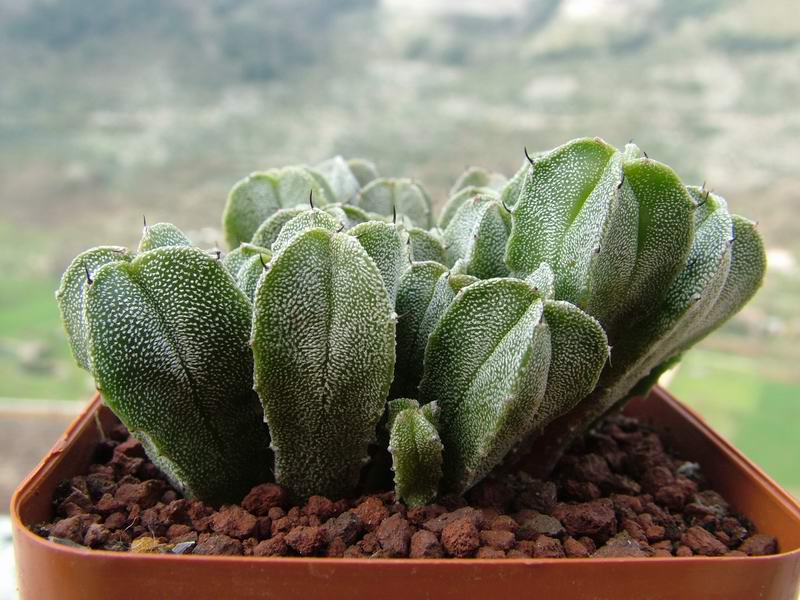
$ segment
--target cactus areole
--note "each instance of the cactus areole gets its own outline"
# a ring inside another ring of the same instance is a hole
[[[232,187],[221,224],[230,252],[198,248],[174,224],[146,224],[137,250],[105,245],[82,252],[66,270],[56,296],[75,360],[94,377],[105,401],[142,444],[151,459],[183,494],[214,503],[238,502],[254,484],[276,480],[298,499],[316,495],[343,497],[359,493],[368,470],[392,469],[396,494],[410,506],[431,503],[440,494],[464,493],[504,462],[533,448],[542,474],[552,467],[566,447],[597,420],[652,384],[692,346],[741,309],[762,284],[766,263],[763,243],[753,222],[729,212],[726,200],[702,187],[686,186],[672,170],[629,143],[621,152],[598,138],[584,138],[526,157],[522,168],[509,177],[473,166],[456,180],[435,219],[430,195],[417,180],[385,177],[367,160],[335,157],[313,166],[299,165],[257,171]]]

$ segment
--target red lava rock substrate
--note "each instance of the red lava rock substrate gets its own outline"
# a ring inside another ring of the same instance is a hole
[[[408,509],[391,491],[347,500],[313,496],[301,505],[292,505],[285,489],[274,483],[259,484],[237,505],[226,505],[216,509],[199,501],[181,498],[146,457],[140,444],[119,425],[107,440],[99,443],[88,473],[63,482],[54,495],[55,519],[32,527],[35,532],[56,542],[105,550],[210,555],[388,558],[551,558],[728,556],[765,555],[777,552],[776,538],[756,532],[751,522],[734,512],[719,494],[708,488],[698,465],[667,454],[658,435],[634,420],[617,416],[606,421],[563,458],[550,481],[536,480],[522,473],[485,480],[464,497],[444,496],[437,503]]]

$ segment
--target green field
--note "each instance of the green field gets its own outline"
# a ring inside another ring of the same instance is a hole
[[[738,357],[715,351],[697,349],[686,358],[668,387],[674,394],[702,414],[713,427],[794,494],[800,498],[800,446],[797,442],[797,431],[800,420],[800,383],[763,377],[760,360]]]
[[[0,7],[0,398],[84,400],[94,387],[70,358],[53,297],[61,272],[80,249],[103,243],[135,245],[144,212],[150,222],[173,221],[198,243],[213,246],[226,193],[235,181],[253,170],[297,162],[314,163],[336,153],[374,158],[383,174],[419,178],[440,206],[450,185],[466,165],[477,164],[512,174],[523,160],[522,147],[541,151],[577,136],[598,135],[619,146],[632,138],[654,158],[670,163],[687,183],[707,182],[738,212],[757,220],[770,254],[771,271],[764,289],[744,312],[687,357],[670,386],[781,482],[800,492],[800,413],[800,283],[797,192],[800,187],[800,22],[786,0],[694,0],[690,2],[600,3],[601,11],[571,0],[505,0],[491,3],[316,0],[299,4],[285,0],[207,0],[165,4],[154,0],[14,0]]]

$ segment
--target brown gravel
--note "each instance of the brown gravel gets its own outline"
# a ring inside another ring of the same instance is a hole
[[[540,481],[521,472],[483,481],[464,497],[443,496],[434,504],[408,508],[388,492],[363,496],[352,500],[312,496],[300,505],[292,505],[286,490],[273,482],[255,486],[239,504],[216,508],[180,497],[145,455],[142,446],[120,426],[114,429],[109,439],[99,443],[89,472],[61,483],[53,496],[54,519],[31,528],[37,533],[58,542],[116,551],[189,553],[209,555],[350,557],[355,558],[576,558],[706,556],[758,556],[778,552],[776,538],[757,532],[748,519],[736,514],[726,500],[708,487],[698,465],[677,459],[666,451],[657,435],[634,420],[618,417],[605,421],[566,455],[549,481]]]

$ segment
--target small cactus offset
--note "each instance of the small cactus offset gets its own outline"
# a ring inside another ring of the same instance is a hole
[[[390,431],[389,449],[392,459],[396,494],[410,507],[427,504],[433,501],[437,496],[442,475],[443,447],[437,431],[438,411],[435,401],[420,408],[415,400],[405,399],[395,399],[388,404]]]
[[[525,163],[511,178],[472,166],[452,186],[436,221],[427,191],[412,179],[382,177],[370,161],[337,157],[315,164],[275,168],[253,174],[233,186],[223,214],[223,231],[231,252],[197,249],[179,229],[165,222],[146,227],[136,252],[109,245],[80,253],[64,274],[56,297],[76,362],[94,376],[103,399],[142,442],[149,456],[186,495],[217,503],[238,501],[251,485],[275,479],[299,499],[316,494],[338,497],[359,493],[365,477],[388,478],[390,455],[396,494],[409,506],[428,504],[442,493],[464,493],[514,454],[536,448],[535,460],[544,474],[576,436],[633,394],[643,392],[688,349],[741,309],[761,285],[766,267],[764,246],[753,222],[729,212],[726,200],[702,187],[686,186],[670,168],[649,158],[633,143],[619,151],[599,138],[581,138],[542,154],[525,152]],[[362,475],[371,455],[370,476]]]

